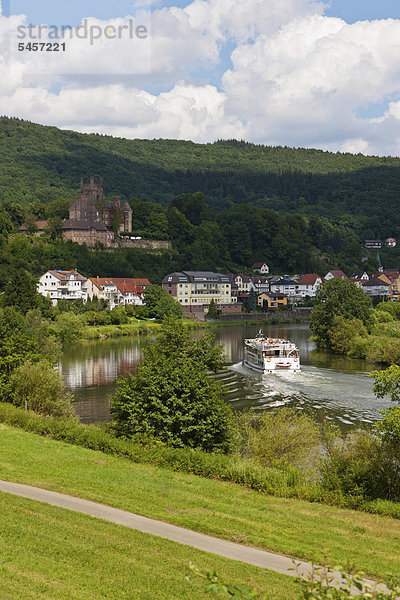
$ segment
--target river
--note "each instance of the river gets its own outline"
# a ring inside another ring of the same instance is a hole
[[[281,406],[294,406],[300,409],[311,408],[324,414],[326,418],[336,423],[343,430],[348,430],[360,423],[370,423],[379,418],[379,410],[391,406],[389,399],[377,400],[372,391],[372,381],[368,376],[372,366],[367,362],[315,351],[313,344],[309,339],[309,328],[305,325],[269,325],[263,329],[268,336],[290,339],[297,344],[300,350],[302,368],[300,373],[283,373],[263,375],[248,370],[241,365],[244,338],[255,337],[259,326],[242,326],[215,328],[218,341],[224,345],[229,368],[215,377],[226,386],[226,399],[234,409],[255,408],[259,411],[275,409]],[[75,408],[82,421],[87,423],[109,420],[109,398],[113,391],[115,378],[134,371],[141,357],[143,346],[151,341],[151,336],[119,338],[71,346],[65,349],[60,365],[60,369],[68,387],[76,396]]]

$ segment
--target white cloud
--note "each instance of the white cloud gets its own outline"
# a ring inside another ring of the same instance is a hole
[[[116,85],[82,89],[73,87],[62,89],[59,94],[52,93],[43,88],[18,88],[7,101],[11,102],[15,113],[24,118],[45,124],[49,124],[84,132],[96,132],[125,137],[140,138],[177,138],[205,142],[219,138],[243,137],[244,131],[240,121],[225,114],[225,96],[212,86],[196,87],[179,83],[169,92],[157,96],[138,90]],[[2,104],[5,99],[0,97],[0,114]]]
[[[133,46],[131,40],[101,40],[91,46],[86,40],[69,42],[68,52],[63,56],[39,54],[14,53],[9,62],[5,61],[5,33],[23,22],[24,17],[0,18],[0,112],[62,127],[130,137],[163,137],[191,139],[204,142],[223,137],[245,138],[262,143],[317,147],[352,152],[400,154],[400,102],[392,102],[378,120],[358,117],[359,110],[397,96],[400,91],[400,20],[363,21],[349,25],[340,19],[324,17],[322,3],[311,0],[195,0],[184,8],[158,8],[152,12],[151,33],[152,59],[151,74],[144,79],[120,77],[118,85],[97,79],[84,79],[84,74],[146,73],[148,56],[146,46]],[[231,58],[233,67],[222,76],[219,90],[213,79],[217,67],[221,70],[221,50],[227,42],[235,46]],[[136,23],[148,20],[147,0],[137,0]],[[89,24],[100,26],[126,24],[121,18],[105,21],[89,19]],[[70,74],[68,79],[60,77],[59,73]]]
[[[248,134],[252,140],[299,145],[337,145],[353,139],[364,139],[363,130],[368,130],[371,122],[356,117],[357,110],[369,103],[375,103],[400,89],[400,21],[390,20],[386,21],[360,22],[350,25],[339,19],[315,16],[292,22],[272,36],[260,35],[254,44],[245,44],[236,48],[232,55],[233,69],[224,74],[223,87],[228,99],[227,108],[246,121]]]

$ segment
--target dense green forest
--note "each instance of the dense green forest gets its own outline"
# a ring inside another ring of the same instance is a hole
[[[103,274],[132,276],[148,275],[158,282],[168,270],[186,268],[231,270],[250,267],[254,261],[267,260],[275,272],[286,273],[313,271],[323,273],[327,268],[340,267],[349,273],[366,265],[372,271],[377,267],[376,254],[370,253],[367,264],[363,262],[363,239],[398,235],[400,224],[398,201],[400,197],[400,159],[372,157],[310,150],[260,146],[236,141],[222,141],[205,145],[173,140],[125,140],[107,136],[82,134],[3,117],[0,122],[0,230],[3,234],[0,269],[3,276],[28,257],[30,270],[36,275],[48,267],[68,268],[75,267],[91,275]],[[66,217],[69,204],[78,194],[80,178],[90,176],[103,177],[106,196],[117,194],[128,200],[134,211],[134,230],[139,235],[171,239],[175,250],[154,256],[142,251],[90,252],[73,244],[63,244],[59,239],[60,218]],[[12,235],[19,224],[36,219],[51,219],[52,229],[40,242],[22,241]],[[400,249],[383,249],[381,256],[385,267],[399,267]]]

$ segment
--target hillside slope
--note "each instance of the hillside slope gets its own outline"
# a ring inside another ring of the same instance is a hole
[[[204,192],[207,201],[214,210],[229,208],[235,204],[246,203],[283,212],[290,212],[338,218],[348,215],[359,220],[358,225],[366,236],[395,235],[400,225],[400,217],[397,209],[400,196],[400,159],[324,152],[320,150],[312,150],[259,146],[243,142],[225,141],[202,145],[187,141],[165,140],[127,140],[93,134],[81,134],[4,117],[0,121],[0,201],[11,200],[26,203],[36,199],[47,202],[61,197],[71,199],[76,196],[81,175],[87,178],[91,175],[103,176],[106,194],[119,194],[131,201],[133,197],[157,202],[167,206],[172,199],[181,193]]]

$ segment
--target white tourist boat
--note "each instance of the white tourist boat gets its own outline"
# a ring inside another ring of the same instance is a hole
[[[274,338],[265,337],[260,330],[255,339],[246,339],[245,342],[243,365],[258,372],[267,373],[278,371],[300,371],[300,362],[299,351],[295,344],[287,340]]]

